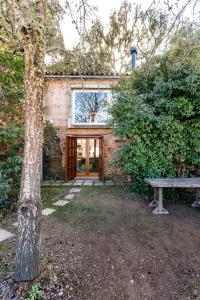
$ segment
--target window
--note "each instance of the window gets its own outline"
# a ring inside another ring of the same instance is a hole
[[[100,91],[90,90],[84,91],[80,90],[78,91],[74,91],[73,94],[73,123],[76,124],[101,124],[103,125],[107,123],[108,117],[109,116],[108,111],[108,107],[111,101],[111,95],[109,91],[103,91],[105,90]]]

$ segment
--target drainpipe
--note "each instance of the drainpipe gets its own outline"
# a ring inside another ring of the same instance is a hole
[[[137,53],[137,48],[135,47],[131,47],[130,51],[131,55],[131,69],[133,72],[136,68]]]

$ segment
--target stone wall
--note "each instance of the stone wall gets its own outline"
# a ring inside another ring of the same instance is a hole
[[[104,144],[104,165],[105,177],[112,177],[113,175],[120,176],[121,170],[118,168],[113,167],[113,159],[115,155],[117,150],[121,145],[121,141],[117,140],[113,135],[111,129],[104,126],[95,126],[91,127],[90,125],[82,127],[76,125],[76,127],[71,124],[71,103],[72,89],[76,87],[81,88],[96,87],[112,87],[112,85],[117,83],[117,79],[86,79],[82,80],[78,79],[62,78],[52,78],[46,79],[45,88],[45,99],[44,103],[45,111],[45,120],[48,120],[53,123],[57,130],[60,141],[60,147],[62,154],[62,162],[63,174],[64,174],[65,165],[66,149],[65,147],[66,135],[74,135],[78,136],[91,135],[96,135],[103,136]],[[54,162],[55,165],[58,164],[58,156]],[[53,162],[52,167],[53,169]]]

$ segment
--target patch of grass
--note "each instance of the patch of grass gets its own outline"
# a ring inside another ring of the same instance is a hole
[[[70,203],[63,207],[58,207],[54,216],[58,218],[59,222],[63,222],[73,227],[79,228],[86,231],[97,230],[103,228],[106,232],[114,228],[114,232],[119,226],[120,222],[119,218],[121,217],[120,212],[120,203],[119,198],[112,194],[116,194],[116,187],[108,187],[98,188],[92,187],[94,188],[84,188],[80,195],[78,200],[77,198]]]
[[[15,260],[13,260],[9,261],[9,262],[5,264],[0,266],[0,275],[1,275],[11,270],[15,267]]]
[[[0,246],[0,255],[1,255],[7,252],[9,248],[7,244],[3,244],[1,245]]]
[[[47,207],[57,200],[62,199],[63,196],[65,196],[69,188],[70,187],[55,186],[57,187],[45,186],[47,187],[43,186],[45,187],[41,187],[41,193],[42,205],[44,208]],[[5,209],[1,212],[0,213],[0,220],[7,216],[8,212],[16,212],[17,210],[17,203],[19,196],[19,187],[15,187],[10,191],[9,195],[9,199],[6,202],[6,204]]]
[[[47,265],[49,262],[50,258],[48,253],[43,253],[41,258],[41,262],[42,264]]]
[[[94,202],[92,203],[85,203],[85,202],[81,200],[79,201],[75,201],[68,204],[64,207],[59,207],[54,215],[58,217],[59,221],[68,223],[73,227],[74,227],[86,230],[94,230],[100,228],[102,228],[101,227],[103,223],[106,227],[107,226],[113,222],[113,218],[115,217],[115,213],[107,209],[107,207],[102,206],[98,205],[96,206]]]
[[[41,188],[41,192],[42,204],[43,208],[47,207],[57,200],[59,200],[63,198],[66,194],[68,190],[68,187],[64,187],[58,186],[60,187],[53,187],[49,186],[47,187],[43,187]]]

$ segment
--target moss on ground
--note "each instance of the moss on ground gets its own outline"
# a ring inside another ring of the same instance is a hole
[[[63,207],[57,207],[54,216],[58,221],[77,229],[87,232],[94,232],[103,231],[109,233],[118,233],[122,228],[126,228],[129,238],[140,238],[146,240],[150,237],[149,236],[146,224],[138,220],[139,217],[136,214],[133,218],[133,212],[124,206],[126,203],[127,197],[128,193],[126,193],[125,188],[113,187],[95,187],[91,188],[84,188],[79,196]],[[126,195],[126,198],[123,196]]]

